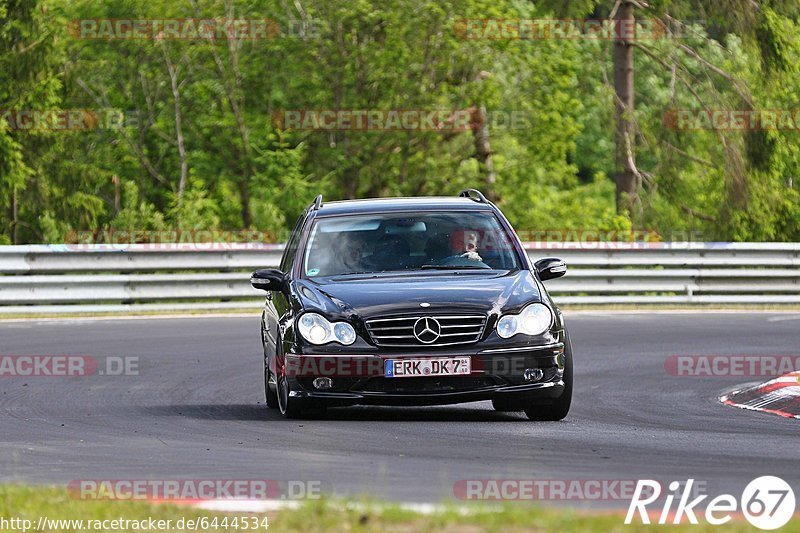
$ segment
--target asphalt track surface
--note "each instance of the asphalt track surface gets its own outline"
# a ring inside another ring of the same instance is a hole
[[[800,493],[800,421],[727,407],[717,402],[719,393],[755,378],[673,377],[664,370],[665,359],[672,354],[800,354],[800,313],[626,313],[583,312],[566,314],[575,349],[575,395],[571,414],[562,422],[529,422],[522,413],[494,413],[489,402],[440,407],[363,407],[331,409],[325,419],[285,420],[263,405],[258,313],[250,317],[0,322],[0,354],[70,354],[139,357],[139,375],[71,377],[0,377],[0,482],[65,484],[76,479],[265,479],[319,481],[336,495],[367,495],[405,502],[438,502],[453,499],[453,483],[465,479],[620,479],[701,480],[710,492],[739,494],[748,481],[761,475],[780,475]]]

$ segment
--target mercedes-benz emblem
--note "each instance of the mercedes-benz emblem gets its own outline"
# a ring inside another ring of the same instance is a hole
[[[421,342],[425,344],[429,344],[435,342],[440,337],[441,331],[441,327],[439,323],[436,319],[429,317],[421,317],[414,324],[413,331],[416,338]]]

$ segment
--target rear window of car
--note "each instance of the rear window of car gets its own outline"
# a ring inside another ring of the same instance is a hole
[[[512,239],[494,213],[489,211],[443,211],[423,213],[387,213],[344,215],[317,218],[314,222],[306,245],[303,262],[303,277],[310,278],[354,274],[448,268],[513,270],[521,267]]]

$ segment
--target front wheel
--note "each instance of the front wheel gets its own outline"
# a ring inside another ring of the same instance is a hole
[[[571,341],[567,332],[565,330],[565,356],[563,380],[564,384],[564,389],[561,395],[551,403],[547,404],[531,404],[525,410],[526,415],[531,420],[544,421],[556,421],[564,419],[570,410],[572,397],[573,385],[573,358]]]
[[[285,375],[282,375],[278,377],[277,397],[279,412],[286,417],[291,419],[300,417],[302,413],[302,409],[299,400],[291,397],[290,390],[290,386]]]

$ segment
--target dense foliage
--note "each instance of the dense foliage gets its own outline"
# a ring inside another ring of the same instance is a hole
[[[671,21],[678,32],[637,41],[635,52],[635,157],[641,178],[640,211],[617,213],[614,181],[614,101],[611,39],[565,38],[520,39],[480,38],[466,34],[464,19],[607,18],[615,8],[613,0],[544,3],[515,0],[242,0],[184,1],[0,0],[0,243],[63,242],[74,231],[110,229],[257,229],[281,237],[302,209],[321,191],[327,199],[398,195],[451,195],[468,186],[481,189],[497,201],[518,229],[651,230],[666,239],[692,231],[708,240],[800,240],[800,134],[797,127],[751,129],[675,128],[675,110],[793,110],[800,107],[800,37],[797,0],[725,1],[659,0],[637,9],[636,18]],[[91,19],[221,19],[271,19],[281,31],[260,39],[94,39],[81,37],[79,21]],[[463,130],[400,129],[380,131],[286,129],[277,117],[285,110],[466,110],[479,119]],[[44,127],[25,129],[14,110],[90,110],[101,122],[90,128]]]

